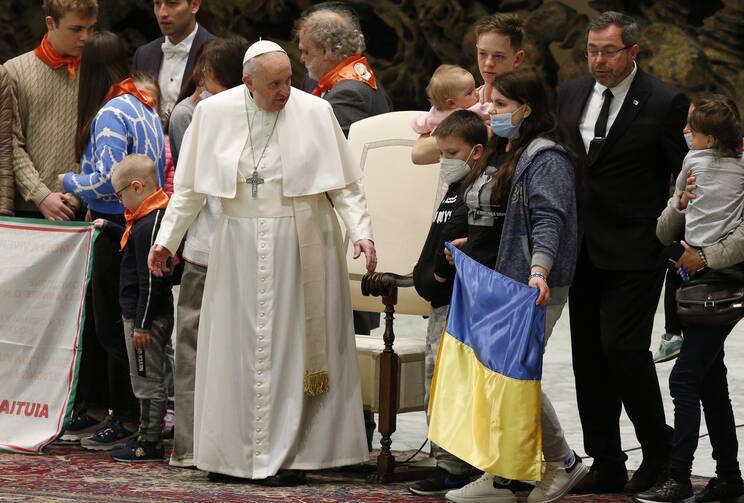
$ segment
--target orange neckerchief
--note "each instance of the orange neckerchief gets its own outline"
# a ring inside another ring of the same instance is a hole
[[[333,88],[339,82],[343,80],[356,80],[364,83],[377,90],[376,78],[369,65],[367,58],[360,54],[355,54],[345,59],[318,81],[312,93],[314,96],[320,96],[325,92]]]
[[[136,87],[131,76],[122,81],[111,86],[104,100],[105,103],[114,98],[126,94],[131,94],[144,105],[151,108],[155,108],[155,101],[148,93]]]
[[[163,209],[167,206],[169,199],[167,195],[162,189],[158,190],[146,198],[139,206],[136,211],[133,212],[128,209],[125,210],[125,215],[126,225],[124,233],[120,241],[120,249],[123,250],[126,245],[131,233],[132,228],[135,222],[152,212],[159,209]]]
[[[44,63],[54,70],[67,66],[67,71],[69,79],[74,79],[81,60],[80,56],[61,56],[48,40],[48,34],[45,34],[39,46],[37,46],[34,50],[35,55]]]

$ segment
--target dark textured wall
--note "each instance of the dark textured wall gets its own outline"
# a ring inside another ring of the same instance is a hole
[[[460,64],[469,68],[477,75],[474,59],[472,24],[482,15],[498,11],[520,13],[526,21],[528,63],[540,69],[551,87],[585,72],[584,46],[587,21],[601,10],[621,10],[637,17],[642,25],[640,67],[690,93],[712,89],[733,96],[744,110],[744,0],[592,0],[501,0],[348,0],[359,12],[368,43],[368,54],[374,68],[393,98],[396,109],[427,108],[424,89],[434,68],[443,62]],[[216,35],[239,34],[252,41],[261,36],[275,40],[284,46],[295,60],[296,77],[300,78],[303,72],[292,36],[292,24],[303,8],[315,2],[308,0],[204,0],[198,20]],[[0,0],[0,61],[33,48],[44,33],[40,0]],[[132,48],[159,35],[150,0],[100,0],[99,27],[119,33]]]

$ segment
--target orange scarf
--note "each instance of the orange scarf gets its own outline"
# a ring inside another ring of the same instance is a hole
[[[81,60],[80,56],[62,56],[52,45],[49,41],[47,32],[44,36],[39,46],[34,49],[35,55],[44,63],[54,70],[67,66],[67,71],[69,79],[74,79]]]
[[[376,90],[377,86],[375,76],[370,67],[367,58],[360,54],[356,54],[347,58],[340,63],[333,69],[321,78],[312,92],[313,95],[320,96],[325,92],[333,88],[339,82],[343,80],[356,80],[364,83]]]
[[[155,101],[148,93],[136,87],[131,76],[122,81],[111,86],[104,100],[105,103],[114,98],[126,94],[131,94],[144,105],[150,108],[155,108]]]
[[[120,241],[120,249],[123,250],[128,242],[134,223],[154,211],[159,209],[163,209],[167,207],[169,199],[167,195],[162,189],[158,190],[146,198],[139,206],[136,211],[133,212],[128,209],[125,210],[125,215],[126,225],[124,233]]]

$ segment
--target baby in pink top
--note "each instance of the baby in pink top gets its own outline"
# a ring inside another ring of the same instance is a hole
[[[445,64],[438,67],[435,71],[426,89],[427,95],[432,106],[429,112],[424,113],[411,122],[412,128],[418,134],[431,134],[441,121],[454,111],[461,109],[467,109],[477,114],[485,121],[491,119],[487,111],[491,108],[491,103],[480,103],[473,75],[462,67]]]

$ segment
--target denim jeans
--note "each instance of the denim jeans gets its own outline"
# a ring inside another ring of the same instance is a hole
[[[697,447],[701,420],[700,407],[702,402],[715,461],[717,476],[722,479],[738,479],[741,475],[737,458],[738,448],[733,411],[728,393],[727,370],[724,361],[724,341],[732,330],[733,325],[718,327],[683,327],[684,342],[669,379],[671,393],[675,407],[673,444],[670,459],[670,475],[678,481],[686,481],[690,478],[694,453]]]

